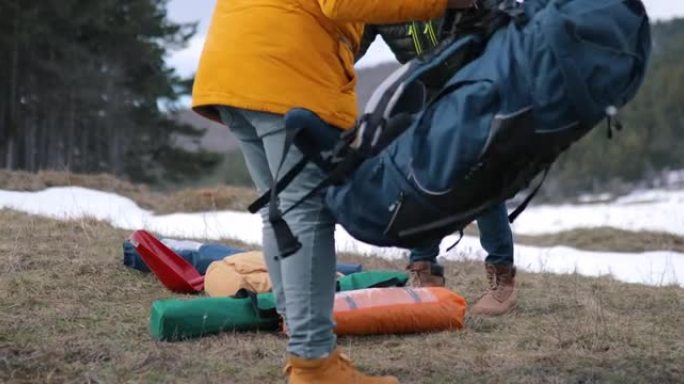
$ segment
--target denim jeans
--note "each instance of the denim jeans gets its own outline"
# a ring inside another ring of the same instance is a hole
[[[513,240],[511,228],[508,219],[508,214],[505,204],[501,203],[484,212],[477,220],[480,236],[480,242],[483,248],[488,254],[485,262],[500,265],[511,265],[514,263],[513,248]],[[436,241],[419,248],[412,249],[410,255],[410,262],[423,261],[435,262],[439,252],[440,241]]]
[[[263,223],[263,248],[279,314],[284,318],[289,332],[288,352],[297,356],[309,359],[323,357],[332,351],[336,343],[332,313],[335,289],[335,269],[336,259],[334,241],[335,221],[325,206],[322,193],[309,199],[283,217],[302,245],[301,249],[287,258],[276,260],[278,252],[273,231],[269,221],[267,208],[261,211]],[[270,187],[282,157],[286,137],[283,116],[269,113],[226,107],[219,107],[221,118],[237,138],[251,176],[258,191],[263,194]],[[310,163],[279,196],[281,209],[285,209],[309,192],[325,175],[314,165]],[[294,146],[287,154],[281,175],[293,166],[303,155]]]

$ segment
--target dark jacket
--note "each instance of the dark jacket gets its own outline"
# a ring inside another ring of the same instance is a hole
[[[438,38],[441,20],[437,19],[429,22],[413,22],[398,24],[367,24],[365,28],[360,50],[357,59],[364,55],[371,43],[375,40],[376,36],[380,35],[395,55],[396,59],[402,64],[420,55],[433,49],[438,43]]]
[[[428,22],[413,22],[397,24],[367,24],[365,27],[357,60],[365,54],[368,48],[379,34],[394,54],[397,60],[402,64],[430,51],[439,44],[439,33],[443,19],[436,19]],[[422,81],[426,87],[428,99],[431,99],[443,85],[443,77],[438,75],[423,75]]]

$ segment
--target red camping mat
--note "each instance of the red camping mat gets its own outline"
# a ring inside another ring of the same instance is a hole
[[[165,245],[151,234],[144,230],[139,230],[132,233],[129,239],[147,266],[157,277],[165,287],[174,292],[181,293],[198,293],[203,291],[204,287],[204,278],[191,264]]]

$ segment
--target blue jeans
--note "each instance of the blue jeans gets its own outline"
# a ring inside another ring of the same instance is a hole
[[[273,231],[268,218],[268,208],[261,211],[263,223],[263,248],[279,314],[284,318],[289,332],[288,352],[300,357],[310,359],[323,357],[332,351],[336,343],[332,313],[335,293],[335,268],[336,260],[334,240],[335,221],[325,206],[322,192],[286,214],[284,218],[302,245],[300,250],[288,257],[276,261],[278,251]],[[270,187],[282,157],[285,139],[285,130],[283,116],[274,114],[220,106],[221,119],[237,137],[250,174],[258,191],[263,194]],[[312,189],[325,176],[315,165],[309,164],[279,196],[281,209],[286,209]],[[301,151],[293,147],[288,153],[283,166],[284,173],[302,157]]]
[[[480,242],[483,248],[488,254],[485,262],[498,265],[511,265],[514,263],[513,248],[513,240],[511,228],[508,219],[508,213],[505,204],[501,203],[484,212],[477,220],[480,236]],[[410,262],[425,261],[435,262],[439,252],[440,240],[412,250],[410,256]]]

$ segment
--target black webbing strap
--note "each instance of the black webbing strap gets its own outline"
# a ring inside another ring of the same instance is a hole
[[[447,252],[449,252],[453,249],[461,242],[464,237],[464,232],[462,229],[458,231],[459,235],[459,237],[452,245],[447,248]]]
[[[263,319],[277,318],[279,316],[275,308],[267,309],[263,309],[259,307],[257,294],[254,292],[243,288],[238,290],[233,297],[236,298],[247,298],[250,300],[250,304],[257,316]]]
[[[306,156],[305,156],[280,179],[267,191],[256,200],[249,205],[248,210],[251,213],[256,213],[270,202],[272,197],[274,191],[275,195],[279,195],[294,179],[298,175],[302,172],[309,160]]]
[[[406,281],[402,281],[402,280],[396,277],[394,277],[387,280],[381,281],[370,286],[367,288],[378,288],[399,287],[403,287],[406,285]]]
[[[509,216],[509,222],[512,223],[516,220],[521,213],[526,209],[528,205],[531,201],[536,195],[539,191],[543,184],[549,172],[551,166],[549,165],[544,171],[543,177],[539,183],[534,189],[525,199]]]
[[[451,36],[453,32],[453,28],[455,24],[457,16],[459,11],[455,9],[447,9],[439,32],[439,41],[442,41]]]
[[[294,209],[326,187],[337,184],[347,176],[351,171],[357,167],[363,157],[358,155],[358,152],[350,151],[347,157],[322,180],[303,197],[282,212],[282,216]]]
[[[299,129],[287,129],[282,156],[272,184],[270,192],[269,211],[269,221],[273,229],[279,253],[275,258],[284,258],[293,254],[301,248],[301,244],[298,240],[292,233],[290,228],[283,218],[283,214],[279,207],[278,192],[276,186],[276,180],[278,180],[282,169],[295,137]],[[292,180],[297,175],[292,174]]]
[[[275,184],[248,206],[249,213],[255,213],[262,209],[271,201],[274,190],[277,197],[284,189],[292,183],[296,176],[300,174],[309,162],[316,164],[321,170],[327,173],[332,171],[331,163],[321,156],[321,149],[311,144],[309,144],[304,130],[298,128],[292,136],[292,143],[288,146],[288,150],[294,142],[303,154],[303,157],[281,178],[276,178]]]

